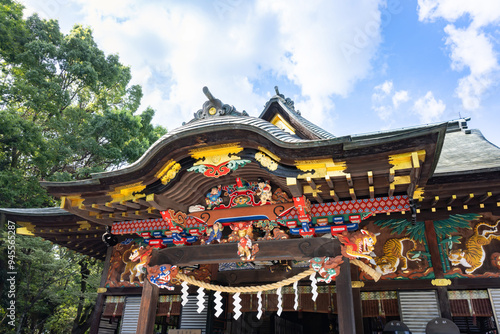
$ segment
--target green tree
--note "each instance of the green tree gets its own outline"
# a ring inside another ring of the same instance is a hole
[[[99,275],[103,263],[57,246],[40,238],[18,235],[16,239],[16,256],[17,264],[16,287],[16,310],[17,324],[16,333],[40,333],[47,331],[54,333],[84,333],[90,324],[90,315],[93,308],[91,300],[94,300],[99,282]],[[7,329],[6,323],[9,319],[0,313],[2,320],[0,327]],[[7,296],[2,296],[3,304],[8,300]],[[5,253],[5,246],[0,246],[3,255]],[[79,318],[75,318],[75,314],[79,314]]]
[[[2,206],[17,207],[53,205],[53,201],[37,183],[38,179],[60,181],[88,178],[90,173],[114,169],[138,159],[143,152],[166,131],[163,127],[151,125],[154,109],[148,108],[139,114],[138,110],[142,96],[141,86],[129,85],[131,77],[129,68],[121,64],[117,55],[105,55],[98,47],[93,38],[91,29],[76,25],[69,34],[65,35],[60,32],[57,20],[41,20],[36,14],[23,21],[21,5],[9,0],[0,0],[1,30],[4,34],[0,48],[1,62],[0,93],[2,97],[0,104],[0,190],[7,190],[8,195],[1,199]],[[12,189],[18,189],[19,196],[12,196]],[[15,36],[23,36],[19,40]]]
[[[88,178],[91,173],[112,170],[136,161],[153,142],[166,133],[166,129],[152,124],[154,110],[150,108],[140,111],[142,92],[141,86],[130,85],[131,76],[129,68],[121,64],[117,55],[106,55],[96,44],[91,29],[77,24],[67,35],[61,32],[57,21],[40,19],[36,14],[24,20],[22,5],[12,0],[0,0],[0,207],[14,207],[27,208],[53,206],[57,203],[39,184],[39,180],[66,181]],[[18,240],[20,275],[18,301],[18,333],[83,333],[88,327],[92,304],[95,299],[95,277],[100,275],[99,263],[72,253],[37,238],[19,236]],[[5,266],[0,269],[5,275]]]

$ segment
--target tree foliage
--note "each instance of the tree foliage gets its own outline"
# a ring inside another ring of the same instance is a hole
[[[2,43],[0,47],[0,190],[10,190],[1,198],[3,206],[18,207],[52,205],[53,201],[38,184],[38,180],[61,181],[88,178],[91,173],[113,169],[134,161],[155,141],[167,131],[163,127],[151,125],[154,111],[150,107],[138,114],[142,93],[141,86],[129,85],[131,77],[130,69],[120,63],[117,55],[106,55],[98,47],[93,38],[91,29],[77,24],[68,35],[62,34],[56,20],[41,20],[36,14],[24,20],[21,5],[9,0],[0,0],[0,34]],[[21,185],[18,197],[11,195],[15,185]]]
[[[88,318],[93,306],[102,268],[103,263],[57,246],[40,238],[18,235],[16,239],[16,266],[17,270],[16,281],[16,310],[17,324],[16,333],[72,333],[75,317],[78,307],[82,308],[80,315]],[[0,333],[8,333],[10,326],[6,326],[5,310],[8,301],[7,292],[3,291],[1,300],[2,306],[0,310],[1,327]],[[5,246],[1,246],[2,255],[5,254]],[[82,269],[86,274],[82,276]]]
[[[120,63],[118,55],[106,55],[97,45],[90,28],[77,25],[67,34],[61,32],[57,21],[42,19],[36,15],[23,19],[23,6],[12,0],[0,0],[0,207],[27,208],[53,206],[57,203],[39,184],[39,180],[66,181],[88,178],[91,173],[115,169],[138,159],[153,142],[166,133],[165,128],[151,124],[155,111],[149,107],[140,112],[142,90],[140,86],[130,84],[131,76],[129,68]],[[100,272],[98,262],[67,251],[37,238],[18,236],[17,252],[20,269],[18,288],[18,333],[76,333],[84,331],[95,294],[95,274]]]

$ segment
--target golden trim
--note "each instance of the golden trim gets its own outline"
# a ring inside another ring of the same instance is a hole
[[[16,230],[16,234],[22,235],[35,236],[35,234],[31,232],[28,228],[24,227],[20,228],[17,228]]]
[[[90,230],[91,228],[91,224],[90,226],[89,222],[85,221],[78,221],[77,224],[80,225],[79,229],[77,230],[84,230],[82,229]]]
[[[161,180],[162,184],[166,184],[170,182],[177,174],[180,169],[181,169],[181,165],[175,161],[171,159],[155,174],[155,177]]]
[[[97,293],[105,293],[107,292],[107,288],[103,287],[99,287],[101,288],[97,288]]]
[[[331,159],[319,159],[315,160],[296,160],[295,163],[296,168],[304,172],[310,172],[314,169],[314,173],[306,173],[298,176],[299,179],[306,179],[307,177],[314,178],[323,178],[328,175],[330,177],[343,176],[346,174],[344,171],[347,167],[345,161],[335,162]]]
[[[419,163],[425,161],[426,150],[418,150],[420,151],[401,153],[402,154],[389,155],[389,163],[393,165],[394,170],[408,169],[421,167]]]
[[[78,207],[83,204],[84,199],[79,196],[81,195],[73,195],[69,196],[62,196],[61,199],[61,204],[60,208],[62,208],[64,209],[66,204],[69,204],[69,206],[74,207]]]
[[[395,176],[394,178],[394,182],[391,184],[398,185],[409,184],[411,183],[411,179],[409,175],[405,175],[401,176]]]
[[[361,288],[365,286],[364,282],[360,281],[352,281],[351,284],[352,288]]]
[[[274,125],[279,128],[285,132],[292,134],[292,135],[295,134],[295,129],[279,114],[275,114],[275,116],[271,119],[270,123]]]
[[[447,279],[435,279],[431,281],[431,284],[435,286],[447,286],[451,285],[451,280]]]
[[[134,195],[134,193],[139,192],[145,189],[147,185],[142,185],[142,181],[127,185],[121,186],[114,188],[114,190],[107,193],[112,199],[109,203],[113,203],[131,200],[145,196],[142,194]]]
[[[413,198],[414,199],[419,199],[417,200],[422,201],[424,198],[424,188],[422,187],[418,187],[418,185],[414,191]]]
[[[207,164],[217,166],[221,164],[226,163],[232,160],[238,160],[241,158],[235,155],[243,150],[243,147],[241,147],[239,142],[237,143],[232,143],[200,148],[190,150],[189,154],[193,158],[198,160],[192,166],[203,165]],[[228,156],[231,154],[233,156]]]
[[[276,161],[281,161],[281,158],[277,156],[271,152],[267,149],[261,146],[258,146],[258,150],[266,154]]]
[[[261,152],[257,152],[255,155],[255,159],[264,167],[271,171],[273,171],[277,170],[278,166],[278,163],[271,157]]]
[[[303,185],[303,193],[306,194],[312,194],[316,193],[317,194],[322,193],[321,186],[322,185],[316,185],[316,189],[314,189],[310,186],[309,185],[305,185],[304,187]]]

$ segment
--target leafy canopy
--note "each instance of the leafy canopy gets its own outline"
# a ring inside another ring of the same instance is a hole
[[[141,86],[130,84],[131,76],[129,68],[120,63],[118,55],[106,55],[95,42],[90,28],[77,25],[67,34],[61,32],[57,21],[42,19],[36,15],[23,19],[23,6],[12,0],[0,0],[0,207],[15,207],[28,208],[54,206],[57,202],[39,184],[39,180],[66,181],[88,178],[91,173],[115,169],[135,161],[158,139],[166,133],[166,128],[151,124],[155,111],[150,108],[140,111],[142,91]],[[94,260],[68,251],[41,239],[19,235],[16,240],[18,268],[17,282],[17,333],[84,333],[89,326],[90,312],[96,296],[96,285],[101,273],[100,264]],[[8,332],[4,318],[7,299],[3,295],[0,304],[0,333]],[[0,262],[6,262],[5,245],[0,242]],[[5,278],[6,266],[0,266],[0,277]]]

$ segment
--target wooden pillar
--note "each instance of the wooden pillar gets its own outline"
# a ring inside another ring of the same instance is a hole
[[[151,284],[148,279],[145,279],[143,285],[140,310],[138,324],[136,332],[138,334],[149,334],[153,333],[156,315],[156,313],[159,295],[159,288],[155,285]]]
[[[436,279],[443,279],[444,275],[439,250],[437,236],[434,228],[433,221],[427,220],[425,223],[425,235],[427,240],[429,251],[431,255],[431,259],[432,265]],[[443,286],[437,286],[437,293],[440,310],[442,318],[446,318],[452,320],[451,311],[450,300],[449,302],[447,287]]]
[[[356,334],[364,334],[362,308],[361,293],[360,288],[352,288],[353,300],[353,308],[356,326]],[[357,267],[351,266],[351,281],[359,281],[359,268]]]
[[[356,332],[355,314],[354,310],[353,297],[351,282],[351,277],[350,262],[348,258],[343,257],[344,263],[340,267],[340,273],[336,280],[336,289],[338,310],[339,332],[341,334],[355,334]]]
[[[104,266],[102,273],[97,297],[95,306],[93,312],[91,316],[92,318],[90,330],[89,334],[96,334],[98,333],[101,316],[103,310],[103,306],[105,301],[105,289],[104,287],[106,282],[107,276],[109,270],[111,257],[113,252],[113,247],[107,247],[106,256]]]

